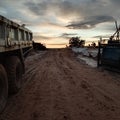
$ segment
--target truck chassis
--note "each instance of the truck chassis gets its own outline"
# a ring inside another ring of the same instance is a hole
[[[17,93],[22,86],[23,81],[22,80],[22,75],[24,74],[25,70],[24,60],[26,55],[27,55],[32,48],[32,32],[23,25],[20,25],[2,16],[0,16],[0,113],[2,112],[5,107],[7,100],[8,97],[8,93]]]

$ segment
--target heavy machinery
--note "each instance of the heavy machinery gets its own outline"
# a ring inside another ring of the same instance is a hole
[[[116,30],[114,34],[110,37],[107,44],[102,44],[100,40],[99,44],[98,57],[98,66],[102,66],[107,68],[111,70],[119,71],[120,69],[120,39],[119,35],[120,29],[120,25],[118,28],[117,22],[115,22],[116,26]]]
[[[24,25],[20,25],[0,15],[0,113],[4,108],[5,106],[7,101],[8,93],[16,93],[21,87],[23,82],[22,79],[22,75],[25,71],[24,61],[25,57],[29,52],[32,48],[32,32],[26,28],[25,27]]]

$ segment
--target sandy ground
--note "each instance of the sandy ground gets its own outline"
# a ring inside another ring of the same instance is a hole
[[[120,120],[120,75],[115,73],[109,72],[105,70],[94,68],[92,68],[81,61],[77,61],[73,53],[69,50],[62,49],[60,50],[48,50],[41,58],[41,54],[38,53],[35,55],[28,57],[26,61],[26,73],[24,76],[23,80],[26,81],[23,87],[18,94],[9,97],[8,103],[4,112],[0,116],[0,120]]]

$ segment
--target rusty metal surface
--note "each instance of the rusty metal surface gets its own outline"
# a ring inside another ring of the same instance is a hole
[[[13,26],[18,28],[18,27],[23,30],[26,30],[32,33],[31,30],[28,29],[12,21],[8,19],[3,16],[0,15],[0,22],[2,22],[6,23],[11,26]]]
[[[0,15],[0,22],[3,26],[3,29],[5,29],[5,32],[1,34],[4,34],[4,37],[0,38],[0,53],[10,51],[19,49],[23,48],[32,47],[32,32],[28,29],[23,26],[20,25]],[[23,30],[23,32],[27,32],[28,36],[29,34],[28,38],[25,38],[25,33],[22,39],[19,37],[19,33],[17,33],[17,37],[19,38],[14,37],[16,38],[12,38],[10,35],[12,34],[10,33],[9,37],[8,34],[10,31],[9,27],[10,28],[14,28],[16,29],[17,27],[18,31]]]
[[[98,62],[99,63],[98,66],[108,67],[112,69],[114,68],[120,70],[120,44],[105,44],[107,45],[103,44],[102,46],[102,43],[99,47]],[[99,50],[103,49],[102,50],[102,51]]]
[[[107,47],[103,49],[103,52],[101,62],[103,65],[108,65],[112,67],[115,67],[120,69],[120,48],[118,47]]]
[[[12,41],[10,46],[6,46],[5,41],[0,41],[0,52],[5,52],[15,50],[22,48],[32,47],[32,41]]]

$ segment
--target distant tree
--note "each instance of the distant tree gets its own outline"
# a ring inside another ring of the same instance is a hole
[[[71,39],[70,37],[69,44],[70,47],[75,47],[79,46],[79,41],[80,41],[78,37],[72,37]]]
[[[91,45],[91,46],[95,48],[96,47],[96,43],[93,41]]]
[[[69,47],[84,47],[85,43],[85,40],[80,40],[80,38],[78,37],[72,37],[71,39],[70,37],[69,43]]]
[[[84,47],[85,45],[85,40],[80,40],[79,45],[79,47]]]

